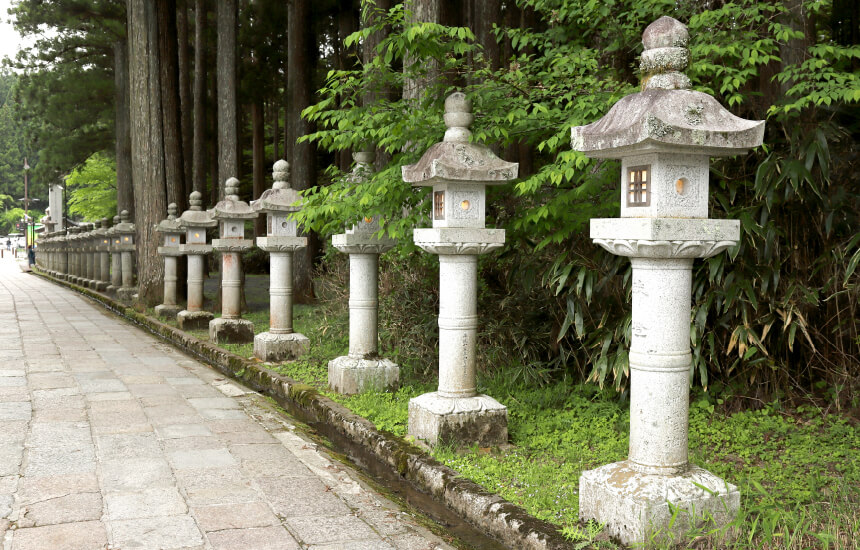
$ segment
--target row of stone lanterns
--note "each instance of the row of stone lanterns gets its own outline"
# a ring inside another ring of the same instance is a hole
[[[605,524],[608,533],[628,544],[643,543],[656,535],[679,534],[704,517],[720,526],[730,522],[739,507],[738,488],[688,462],[688,396],[691,359],[689,338],[692,260],[712,256],[739,242],[739,222],[708,219],[709,157],[740,154],[763,143],[764,122],[736,118],[708,94],[692,91],[684,71],[689,60],[687,27],[665,16],[651,24],[643,35],[643,91],[621,99],[601,121],[572,129],[572,148],[591,157],[621,159],[621,219],[591,220],[591,238],[608,252],[632,258],[632,302],[630,447],[628,460],[583,472],[580,481],[580,517]],[[486,187],[516,180],[519,165],[501,160],[488,148],[470,141],[471,105],[463,93],[454,93],[445,100],[445,139],[429,149],[416,164],[402,167],[403,182],[431,187],[432,228],[414,229],[413,240],[422,250],[440,256],[439,389],[409,401],[408,433],[432,446],[445,442],[491,446],[507,443],[507,408],[476,389],[477,257],[504,245],[505,230],[485,228]],[[176,220],[175,205],[158,228],[165,236],[165,301],[159,313],[175,314],[175,261],[179,253],[189,255],[189,290],[186,320],[202,316],[202,255],[211,250],[205,243],[205,229],[219,224],[219,237],[211,246],[222,253],[222,317],[208,322],[212,341],[251,341],[254,328],[240,316],[241,252],[254,244],[244,236],[244,222],[265,212],[268,232],[256,244],[271,254],[270,330],[255,337],[255,353],[265,361],[295,357],[307,350],[307,338],[292,331],[292,253],[307,244],[288,215],[298,209],[299,196],[288,187],[288,165],[280,160],[274,168],[274,186],[250,205],[238,199],[236,179],[227,181],[225,199],[205,214],[192,193],[192,208]],[[350,352],[329,362],[329,386],[343,394],[396,387],[399,375],[397,365],[377,355],[378,256],[395,243],[379,237],[380,221],[367,217],[332,238],[333,246],[350,255]],[[79,247],[78,229],[67,234],[71,280],[94,278]],[[358,152],[352,178],[359,184],[369,175],[372,155]],[[187,244],[178,246],[183,229]],[[114,233],[123,235],[120,223]]]
[[[136,292],[134,284],[134,257],[135,249],[134,240],[135,226],[130,221],[128,211],[123,211],[120,215],[115,217],[113,226],[108,228],[108,218],[102,219],[99,225],[90,223],[72,227],[65,230],[49,232],[40,239],[37,265],[49,274],[57,278],[66,280],[74,284],[96,290],[115,293],[121,300],[130,301]]]

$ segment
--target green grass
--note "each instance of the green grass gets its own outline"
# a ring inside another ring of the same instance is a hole
[[[716,532],[694,531],[674,548],[803,549],[807,548],[860,549],[860,433],[856,420],[836,413],[827,414],[811,405],[785,410],[776,402],[757,409],[728,414],[720,413],[720,403],[714,396],[696,391],[690,407],[690,460],[738,486],[742,494],[741,511],[732,527]],[[434,457],[483,486],[527,510],[532,515],[557,525],[576,547],[617,548],[597,525],[578,523],[578,479],[581,471],[626,458],[629,426],[627,403],[611,390],[600,390],[593,386],[560,381],[542,388],[509,381],[517,378],[510,369],[500,368],[493,376],[479,376],[479,389],[508,406],[511,447],[503,449],[472,448],[460,450],[444,447],[433,450]],[[319,388],[321,392],[375,423],[378,428],[401,437],[406,435],[408,399],[435,389],[436,379],[424,379],[419,373],[427,371],[426,365],[411,365],[407,349],[384,354],[401,365],[402,387],[396,392],[341,396],[327,390],[327,361],[348,352],[348,319],[344,308],[296,306],[294,328],[311,339],[311,352],[301,359],[272,366],[274,370]],[[254,322],[257,333],[268,329],[268,312],[256,311],[244,316]],[[253,352],[250,344],[223,346],[233,352],[250,358]],[[672,547],[668,542],[656,547]]]

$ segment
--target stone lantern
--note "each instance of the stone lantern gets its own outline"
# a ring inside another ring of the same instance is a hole
[[[444,141],[431,147],[416,164],[402,167],[403,180],[415,186],[432,186],[432,228],[414,229],[413,239],[417,246],[430,253],[439,254],[440,268],[439,354],[439,389],[410,400],[408,433],[433,445],[443,442],[474,443],[484,447],[502,444],[507,442],[507,409],[493,398],[476,392],[477,287],[478,255],[500,248],[504,244],[505,230],[485,228],[486,186],[503,184],[517,178],[518,164],[501,160],[487,147],[469,142],[469,127],[473,119],[470,102],[463,93],[456,92],[446,99],[444,120],[447,126]]]
[[[123,210],[120,214],[120,223],[115,226],[115,236],[118,237],[119,243],[116,248],[121,254],[122,286],[116,290],[118,298],[124,301],[131,301],[137,290],[134,286],[134,259],[133,255],[135,251],[135,228],[134,224],[130,222],[130,216],[128,210]]]
[[[58,254],[59,252],[58,263],[58,277],[62,280],[68,279],[69,265],[68,243],[69,229],[61,229],[57,238]]]
[[[79,241],[79,234],[82,229],[78,226],[74,226],[69,229],[69,234],[67,238],[69,257],[69,275],[67,279],[71,283],[76,285],[79,284],[80,266]]]
[[[207,244],[206,235],[207,228],[215,227],[218,223],[207,211],[202,210],[202,196],[200,192],[194,191],[189,196],[189,209],[182,213],[178,221],[180,228],[185,230],[185,243],[180,246],[180,252],[187,257],[187,298],[186,309],[177,314],[177,323],[180,329],[187,330],[208,328],[210,322],[214,317],[211,312],[203,310],[204,295],[203,291],[204,277],[206,273],[206,255],[212,252],[212,246]]]
[[[120,216],[118,215],[113,217],[113,224],[108,230],[106,234],[109,240],[110,262],[111,262],[110,271],[110,283],[105,291],[114,294],[122,285],[122,267],[120,247],[121,245],[121,237],[116,233],[116,229],[120,222]]]
[[[99,270],[98,258],[96,250],[97,243],[96,224],[91,223],[87,225],[86,250],[87,266],[86,279],[87,277],[86,286],[95,290],[99,275],[98,268]]]
[[[171,202],[168,206],[168,217],[155,226],[155,231],[162,234],[164,239],[163,245],[158,247],[157,252],[164,257],[164,276],[163,303],[155,307],[156,315],[163,318],[174,318],[182,308],[177,305],[177,257],[182,255],[180,245],[183,231],[176,217],[177,205]]]
[[[267,236],[257,238],[257,247],[270,253],[270,326],[268,331],[254,336],[254,350],[255,356],[265,361],[277,361],[296,358],[308,352],[310,344],[308,337],[293,331],[293,306],[292,293],[293,271],[293,256],[294,252],[307,246],[307,238],[297,236],[297,223],[289,218],[290,213],[300,210],[301,196],[289,186],[289,164],[284,160],[278,160],[273,167],[273,185],[271,189],[264,191],[259,199],[250,203],[255,212],[267,214]]]
[[[216,204],[211,214],[219,223],[219,239],[213,240],[212,247],[222,253],[222,316],[209,322],[210,341],[220,343],[242,343],[254,341],[253,323],[241,318],[241,292],[242,270],[240,253],[252,247],[254,242],[245,238],[245,220],[254,219],[259,215],[249,204],[239,199],[238,194],[239,181],[235,178],[229,178],[225,183],[225,198]]]
[[[332,236],[332,245],[340,251],[349,254],[350,272],[349,316],[350,322],[348,355],[336,358],[328,363],[328,382],[333,391],[343,394],[353,394],[368,390],[382,391],[396,388],[399,383],[399,367],[393,361],[378,357],[378,256],[395,246],[395,240],[376,236],[380,230],[379,219],[372,217],[364,217],[343,233]],[[374,152],[360,152],[352,154],[356,164],[350,177],[354,183],[362,183],[369,176],[375,156]]]
[[[713,256],[738,243],[740,233],[738,220],[708,219],[709,157],[739,155],[763,143],[764,122],[736,118],[709,95],[689,89],[690,81],[683,72],[689,59],[687,27],[674,19],[662,16],[644,31],[641,65],[644,90],[621,99],[600,121],[572,129],[572,147],[590,157],[621,159],[620,219],[591,219],[590,234],[595,243],[614,254],[630,257],[632,265],[632,335],[629,356],[631,393],[629,459],[585,472],[580,477],[580,519],[593,519],[606,525],[607,532],[627,544],[641,544],[653,537],[679,536],[707,515],[719,526],[730,522],[740,506],[737,487],[688,462],[688,413],[691,360],[690,335],[692,260]]]
[[[96,259],[98,268],[97,272],[98,274],[94,288],[100,292],[105,291],[108,286],[110,274],[109,252],[110,240],[107,234],[108,230],[108,218],[103,218],[100,223],[100,227],[95,230],[96,240]]]

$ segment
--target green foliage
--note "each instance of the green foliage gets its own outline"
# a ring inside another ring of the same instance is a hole
[[[359,149],[373,143],[386,154],[367,183],[360,183],[330,168],[331,184],[309,189],[299,222],[326,235],[363,216],[380,217],[384,232],[401,240],[395,257],[417,269],[410,229],[429,224],[428,192],[403,185],[399,171],[442,137],[442,100],[454,88],[464,89],[474,103],[473,140],[497,146],[504,156],[517,147],[531,148],[531,167],[514,184],[490,190],[487,223],[507,229],[506,250],[482,262],[482,304],[490,304],[491,330],[485,330],[482,345],[494,357],[484,367],[518,356],[519,376],[539,381],[569,373],[623,390],[628,378],[630,276],[626,261],[599,250],[583,235],[588,218],[617,216],[617,162],[593,161],[569,149],[570,127],[598,120],[619,98],[636,91],[635,67],[643,28],[666,12],[689,24],[691,39],[691,78],[695,88],[711,94],[741,117],[767,119],[766,147],[747,156],[713,161],[711,178],[712,216],[741,219],[743,242],[729,253],[697,264],[691,322],[692,378],[706,388],[715,380],[739,380],[766,396],[786,387],[807,388],[823,377],[842,403],[857,389],[858,322],[858,183],[856,159],[850,152],[858,131],[858,45],[836,43],[831,29],[845,16],[828,1],[805,2],[801,21],[782,4],[750,0],[715,4],[712,10],[674,2],[574,2],[570,0],[522,0],[516,5],[533,11],[537,22],[529,28],[496,28],[497,37],[513,53],[497,71],[487,64],[469,29],[410,22],[399,4],[378,16],[376,24],[352,35],[347,42],[360,42],[388,25],[393,32],[376,48],[374,60],[354,71],[330,71],[318,103],[303,112],[319,129],[305,138],[330,151]],[[390,93],[414,80],[427,85],[418,99],[400,99]],[[398,315],[417,314],[417,303],[400,300]],[[429,332],[410,341],[420,348],[433,343]],[[424,295],[405,281],[399,295]],[[516,330],[524,317],[531,317],[530,334]]]
[[[19,79],[17,75],[0,71],[0,194],[9,197],[0,201],[0,207],[8,207],[12,205],[20,205],[19,199],[24,197],[24,161],[26,157],[29,165],[34,167],[38,165],[38,159],[34,149],[27,139],[27,134],[33,125],[22,116],[23,109],[16,96]],[[45,186],[34,185],[38,180],[34,180],[31,173],[30,181],[29,196],[44,199]]]
[[[116,191],[117,178],[115,159],[103,153],[99,152],[92,155],[81,165],[75,168],[69,175],[64,178],[67,187],[68,199],[68,210],[70,215],[79,216],[83,221],[94,222],[106,217],[111,219],[117,214]]]

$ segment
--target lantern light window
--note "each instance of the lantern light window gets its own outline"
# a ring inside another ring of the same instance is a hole
[[[434,194],[434,220],[444,220],[444,216],[445,214],[444,210],[445,191],[435,191]]]
[[[650,165],[645,165],[628,168],[628,173],[627,206],[650,206],[649,174],[650,170]]]

